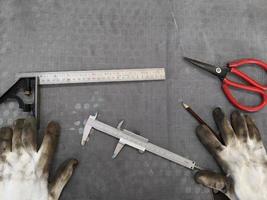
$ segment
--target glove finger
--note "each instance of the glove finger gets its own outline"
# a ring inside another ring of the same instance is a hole
[[[25,119],[17,119],[15,122],[14,127],[12,141],[12,151],[14,152],[19,151],[22,147],[22,141],[21,137],[24,124]]]
[[[11,128],[4,127],[0,129],[0,154],[5,154],[3,153],[10,152],[11,150],[12,142],[12,138],[13,132]]]
[[[218,129],[223,139],[225,144],[227,145],[233,140],[234,136],[234,131],[230,123],[227,119],[224,112],[220,109],[222,108],[215,108],[213,112],[213,116]]]
[[[22,143],[26,151],[31,152],[36,152],[37,148],[36,138],[37,128],[37,123],[35,118],[34,117],[30,117],[25,120],[24,125],[22,132]]]
[[[252,119],[252,118],[247,115],[245,115],[246,122],[247,124],[248,132],[250,139],[254,139],[258,142],[261,142],[261,136],[259,131],[256,125]]]
[[[248,137],[248,129],[246,121],[244,115],[242,114],[238,111],[233,111],[231,115],[231,123],[236,135],[241,141],[246,142]]]
[[[218,156],[220,152],[224,149],[224,147],[221,143],[216,137],[210,130],[206,125],[199,125],[197,128],[197,135],[202,144],[206,147],[209,152],[214,156],[216,160],[218,160]]]
[[[58,123],[54,122],[50,122],[47,127],[45,131],[44,138],[41,146],[38,152],[39,155],[38,168],[40,170],[45,174],[47,174],[49,170],[49,166],[53,157],[54,153],[55,153],[59,138],[60,132],[60,127]]]
[[[204,170],[197,172],[194,177],[196,182],[205,186],[209,188],[214,189],[220,191],[225,194],[226,193],[227,193],[228,184],[227,179],[224,175],[217,173],[205,170]]]
[[[74,171],[74,170],[78,164],[78,161],[74,159],[70,159],[70,160],[64,162],[57,171],[55,179],[51,182],[50,187],[50,194],[53,198],[54,199],[59,199],[63,189],[70,179]]]

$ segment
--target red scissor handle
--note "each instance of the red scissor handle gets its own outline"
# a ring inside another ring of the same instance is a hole
[[[226,96],[231,103],[238,108],[245,111],[250,112],[255,112],[261,110],[267,103],[267,96],[265,93],[265,91],[259,88],[252,86],[245,85],[229,80],[225,78],[223,81],[222,88]],[[241,89],[248,91],[257,93],[261,96],[262,100],[260,104],[256,106],[248,106],[240,104],[232,94],[230,87],[233,87]]]
[[[233,73],[240,77],[252,85],[263,90],[267,90],[267,86],[261,84],[256,81],[244,73],[238,70],[237,68],[243,65],[250,64],[255,64],[257,65],[266,71],[267,71],[267,63],[264,62],[260,60],[252,58],[248,58],[246,59],[242,59],[234,61],[228,64],[229,67],[232,73]]]

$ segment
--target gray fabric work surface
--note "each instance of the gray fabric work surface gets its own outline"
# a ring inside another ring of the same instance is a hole
[[[176,199],[189,200],[193,199],[204,200],[211,198],[208,190],[194,183],[192,172],[148,153],[142,155],[128,146],[121,152],[116,160],[110,159],[117,140],[96,131],[91,140],[83,149],[80,145],[83,124],[90,114],[99,112],[99,119],[114,126],[122,119],[126,120],[126,128],[139,133],[154,143],[194,160],[201,166],[213,169],[217,169],[213,160],[194,135],[197,122],[179,105],[182,100],[192,106],[210,125],[214,127],[211,113],[214,106],[220,106],[228,113],[233,109],[220,89],[220,82],[215,78],[185,63],[181,57],[188,56],[216,64],[223,64],[234,59],[246,57],[254,57],[267,60],[266,20],[267,4],[265,0],[239,0],[235,1],[187,0],[166,1],[158,0],[40,0],[1,0],[0,5],[0,40],[1,94],[13,83],[16,72],[36,71],[79,70],[157,67],[166,67],[167,81],[130,83],[95,84],[75,86],[41,87],[41,131],[49,120],[56,120],[60,122],[63,130],[53,169],[68,157],[75,157],[80,161],[80,165],[61,198],[65,200],[86,200],[90,199],[105,200],[125,199],[132,200],[172,200]],[[10,122],[23,114],[17,111],[17,105],[13,103],[1,105],[1,126]],[[262,133],[266,122],[266,109],[253,115]],[[264,80],[266,73],[258,70],[254,72],[254,77]],[[256,103],[242,93],[238,98]]]

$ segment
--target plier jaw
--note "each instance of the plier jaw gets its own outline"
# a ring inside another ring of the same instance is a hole
[[[184,57],[185,60],[190,63],[216,76],[221,80],[225,80],[224,79],[226,76],[229,71],[230,73],[230,69],[227,67],[222,67],[216,66],[209,64],[193,59],[186,57]]]

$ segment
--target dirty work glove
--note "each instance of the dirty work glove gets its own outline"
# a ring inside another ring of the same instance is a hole
[[[251,118],[235,110],[231,115],[231,124],[227,119],[221,108],[216,108],[213,113],[215,121],[225,145],[221,143],[205,125],[200,125],[197,129],[197,135],[203,144],[213,156],[221,167],[225,174],[221,174],[204,170],[197,173],[195,177],[196,182],[208,187],[218,190],[224,193],[232,200],[267,200],[267,158],[266,153],[259,131]]]
[[[60,167],[54,180],[50,183],[48,183],[49,169],[50,164],[57,145],[60,132],[60,128],[58,124],[54,122],[50,122],[47,127],[42,144],[39,150],[37,152],[36,135],[36,122],[34,118],[30,118],[26,119],[20,119],[16,121],[13,128],[1,128],[0,131],[0,200],[58,200],[65,185],[72,175],[74,168],[78,163],[77,160],[72,159],[68,161]]]

